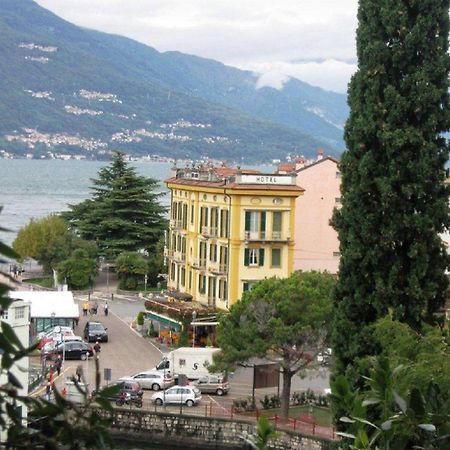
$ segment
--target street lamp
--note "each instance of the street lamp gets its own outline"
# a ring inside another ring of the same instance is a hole
[[[107,291],[109,294],[109,265],[107,262],[106,267],[106,277]]]
[[[195,347],[195,330],[196,332],[195,324],[193,323],[193,334],[192,347]],[[194,309],[192,312],[192,322],[194,322],[195,322],[197,315],[197,313]]]

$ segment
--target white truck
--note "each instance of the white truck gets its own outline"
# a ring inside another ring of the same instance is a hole
[[[207,347],[203,348],[197,347],[181,347],[168,353],[156,367],[156,370],[170,375],[176,379],[180,375],[184,375],[189,379],[193,380],[209,374],[207,366],[213,364],[213,354],[221,350],[219,348]]]

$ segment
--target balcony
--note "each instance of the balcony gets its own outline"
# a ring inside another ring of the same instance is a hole
[[[287,242],[290,240],[290,236],[285,235],[280,231],[274,231],[270,232],[262,231],[245,231],[244,238],[245,241],[269,242]]]
[[[192,261],[192,267],[196,268],[197,269],[206,269],[206,258],[194,258]]]
[[[213,273],[211,274],[222,275],[226,275],[228,272],[228,264],[210,263],[209,268],[209,272]]]
[[[182,221],[180,220],[174,219],[170,219],[170,228],[173,229],[182,229]]]
[[[173,258],[175,262],[185,262],[186,260],[186,254],[178,251],[173,253]]]
[[[201,232],[201,236],[207,238],[213,238],[217,237],[217,227],[202,226]]]
[[[168,258],[173,258],[174,252],[173,250],[166,248],[164,250],[164,256]]]

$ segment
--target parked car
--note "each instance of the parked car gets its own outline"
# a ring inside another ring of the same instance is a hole
[[[132,396],[142,398],[143,396],[143,391],[139,383],[135,381],[123,380],[118,380],[110,384],[110,386],[117,385],[119,386],[119,393],[124,392],[128,393]]]
[[[229,391],[230,387],[226,377],[221,374],[213,374],[206,376],[202,377],[194,382],[193,383],[202,393],[215,394],[221,396],[225,394]]]
[[[161,391],[154,394],[151,398],[152,402],[157,405],[170,404],[183,404],[189,407],[193,406],[197,404],[201,401],[202,396],[200,391],[196,386],[174,386],[170,388],[165,391]]]
[[[332,350],[331,348],[327,348],[322,352],[320,352],[317,356],[317,361],[322,365],[329,365],[331,361],[332,355]]]
[[[108,337],[107,328],[105,328],[101,322],[97,321],[88,321],[85,326],[84,331],[84,338],[89,342],[93,342],[97,341],[102,342],[108,342]]]
[[[41,348],[41,352],[45,354],[45,353],[49,353],[55,350],[55,348],[63,341],[58,341],[52,340],[53,341],[49,341]],[[81,336],[71,335],[66,335],[64,337],[63,335],[63,340],[65,343],[77,341],[80,342],[84,340]]]
[[[74,336],[74,331],[69,327],[61,326],[57,326],[45,333],[40,333],[38,338],[39,340],[38,344],[38,348],[41,349],[46,345],[50,343],[56,344],[62,341],[63,337]]]
[[[42,355],[48,359],[55,359],[58,355],[66,359],[76,359],[85,360],[88,358],[93,356],[94,352],[93,348],[87,343],[83,341],[71,341],[69,342],[62,342],[56,345],[57,346]]]
[[[174,385],[174,381],[172,377],[168,374],[165,375],[161,372],[153,370],[147,370],[128,377],[123,377],[119,379],[122,381],[133,381],[138,382],[142,389],[151,389],[156,391],[162,389],[166,389]]]

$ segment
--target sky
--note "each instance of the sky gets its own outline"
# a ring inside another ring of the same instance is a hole
[[[259,75],[257,87],[268,86],[280,89],[291,76],[327,90],[345,93],[351,76],[356,69],[355,31],[358,0],[36,0],[38,4],[50,10],[59,16],[77,25],[129,37],[152,47],[159,51],[177,51],[213,59],[228,65],[252,71]]]

